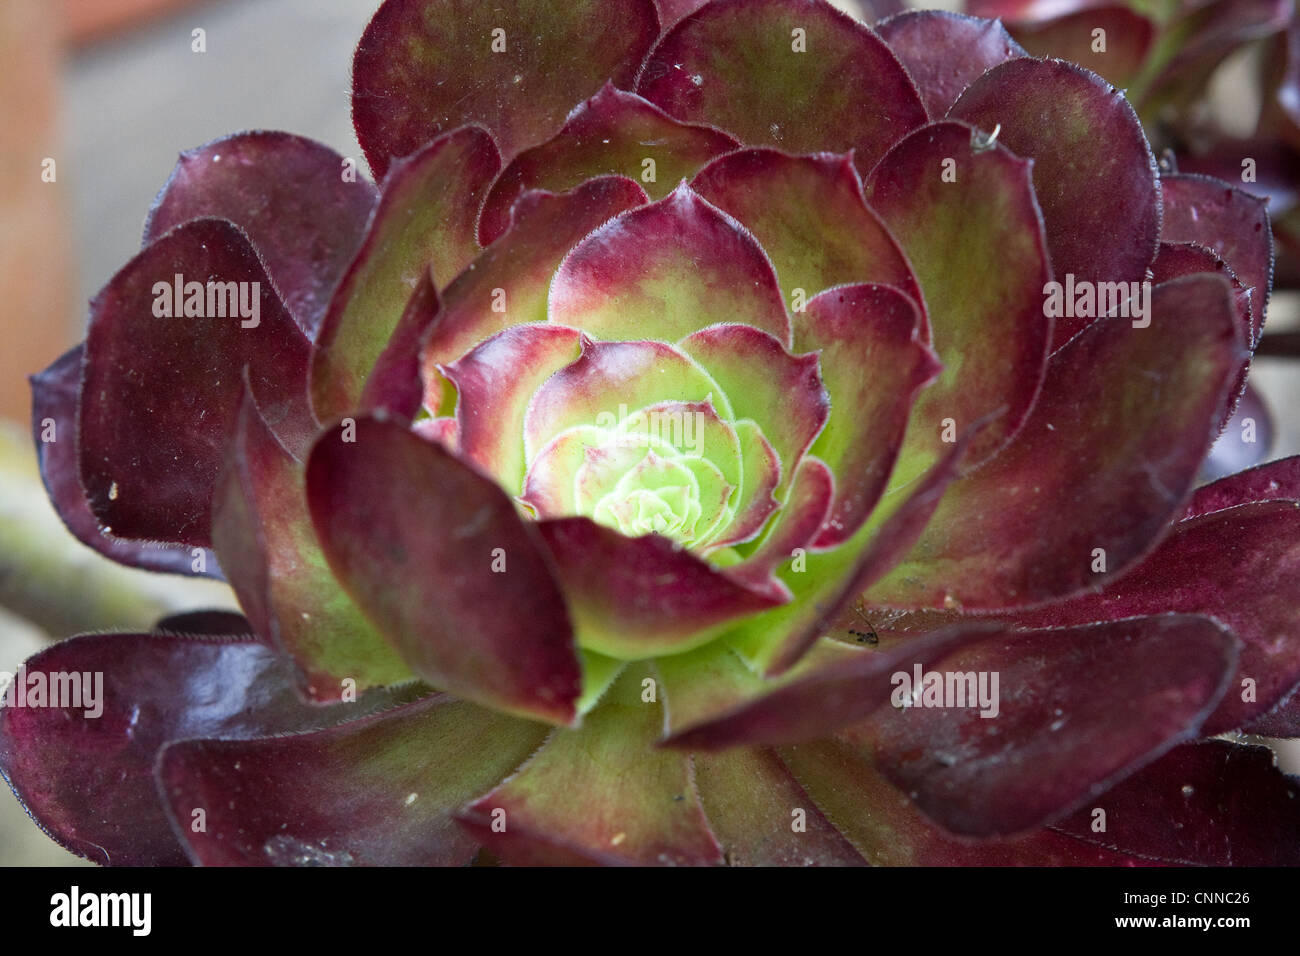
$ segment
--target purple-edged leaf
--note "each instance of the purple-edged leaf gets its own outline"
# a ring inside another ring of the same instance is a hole
[[[950,836],[921,813],[907,796],[888,783],[855,746],[841,740],[831,739],[781,748],[780,757],[813,800],[870,863],[879,866],[1145,866],[1145,860],[1125,856],[1045,828],[1012,840],[973,842]]]
[[[959,464],[983,424],[977,423],[920,479],[884,497],[871,518],[848,542],[831,551],[802,555],[801,570],[786,575],[784,579],[796,595],[794,602],[742,624],[726,637],[755,667],[770,674],[781,674],[796,664],[821,636],[831,631],[837,618],[860,599],[861,595],[909,552],[928,523],[946,489],[957,476]]]
[[[1183,276],[1209,273],[1222,275],[1230,283],[1242,341],[1249,344],[1257,340],[1258,323],[1253,306],[1253,291],[1245,287],[1230,267],[1213,251],[1197,243],[1161,241],[1157,255],[1150,267],[1150,282],[1155,285]],[[1250,358],[1249,354],[1243,358],[1233,386],[1229,389],[1222,412],[1220,441],[1216,441],[1202,466],[1202,478],[1214,478],[1258,463],[1261,459],[1246,460],[1252,451],[1266,456],[1267,433],[1263,444],[1252,431],[1250,445],[1245,446],[1234,440],[1237,436],[1222,433],[1234,415],[1247,387]],[[1227,468],[1217,474],[1207,475],[1207,471],[1219,467]],[[1234,460],[1241,462],[1237,467],[1231,467]]]
[[[646,60],[638,80],[638,92],[680,120],[707,123],[731,132],[747,145],[772,145],[792,154],[854,150],[859,170],[868,171],[893,142],[926,121],[925,108],[912,81],[888,47],[868,28],[826,3],[797,0],[714,0],[667,32]]]
[[[1095,4],[1088,9],[1038,21],[1028,20],[1013,24],[1010,29],[1015,38],[1031,56],[1057,58],[1088,68],[1119,88],[1126,88],[1134,81],[1146,63],[1157,30],[1152,20],[1127,6]],[[1100,36],[1096,30],[1104,31]]]
[[[378,193],[373,184],[348,172],[344,158],[319,142],[284,132],[252,131],[233,134],[181,153],[177,165],[152,206],[143,231],[146,245],[181,223],[204,217],[220,217],[240,225],[256,248],[281,299],[309,338],[313,339],[334,289],[358,249]]]
[[[971,609],[1014,607],[1062,597],[1096,585],[1140,559],[1183,507],[1219,425],[1221,404],[1245,354],[1228,286],[1222,278],[1207,275],[1179,279],[1155,288],[1150,301],[1149,327],[1133,327],[1136,320],[1118,317],[1099,320],[1053,356],[1041,396],[1020,434],[995,460],[952,485],[914,550],[869,592],[872,603],[898,607],[962,606]]]
[[[368,413],[383,412],[403,420],[412,420],[420,410],[424,389],[421,373],[421,356],[423,344],[434,324],[441,320],[441,305],[435,284],[428,270],[423,270],[420,275],[416,286],[391,337],[368,375],[356,411]]]
[[[371,216],[365,239],[334,294],[320,330],[311,368],[312,403],[318,417],[326,423],[354,410],[371,373],[397,328],[409,301],[425,273],[430,272],[435,287],[444,288],[480,252],[475,237],[478,209],[499,168],[501,160],[489,134],[478,127],[464,127],[438,138],[417,153],[393,165],[384,180],[381,200]]]
[[[738,147],[735,139],[711,127],[680,123],[638,95],[617,89],[610,83],[593,97],[576,107],[560,132],[545,143],[521,153],[504,169],[487,198],[479,222],[479,241],[486,247],[509,227],[511,206],[530,188],[563,193],[599,176],[618,175],[639,182],[654,200],[665,197],[684,177],[688,179],[713,158]]]
[[[698,513],[677,529],[693,548],[715,547],[714,536],[734,514],[726,507],[734,492],[752,477],[744,471],[739,430],[721,418],[710,402],[659,402],[640,409],[612,430],[588,425],[568,429],[546,445],[529,466],[525,494],[518,499],[532,507],[537,517],[566,517],[586,513],[600,520],[603,499],[620,487],[664,480],[694,482],[699,490]],[[633,533],[621,521],[632,520],[632,509],[614,506],[602,516],[618,520],[624,533]],[[669,453],[664,446],[679,449],[684,444],[690,453],[673,462],[680,452]]]
[[[810,354],[793,355],[777,338],[742,324],[724,324],[703,329],[680,341],[679,348],[703,367],[726,395],[736,418],[754,420],[778,458],[782,471],[777,497],[782,498],[798,463],[821,432],[830,413],[830,397],[820,376],[818,356]]]
[[[1185,520],[1251,502],[1260,502],[1278,499],[1300,501],[1300,455],[1267,463],[1229,476],[1197,489],[1183,515]]]
[[[95,516],[117,536],[208,545],[213,488],[242,399],[246,365],[254,399],[277,436],[291,449],[305,447],[316,428],[305,396],[309,343],[279,300],[253,248],[238,227],[219,219],[200,219],[178,227],[131,259],[92,301],[82,391],[88,399],[79,403],[77,442],[81,480]]]
[[[1300,785],[1274,768],[1274,755],[1268,748],[1243,746],[1218,739],[1177,747],[1155,763],[1091,801],[1075,815],[1057,825],[1058,830],[1088,842],[1161,861],[1210,866],[1300,866]],[[1095,808],[1105,811],[1105,832],[1094,831]]]
[[[867,281],[895,285],[922,305],[921,292],[909,265],[893,237],[864,201],[861,183],[849,157],[829,154],[793,157],[772,149],[751,149],[730,154],[711,163],[695,178],[691,188],[748,227],[771,258],[787,302],[796,313],[818,292],[837,285]]]
[[[1095,594],[1085,595],[1038,610],[1016,614],[1014,620],[1025,627],[1056,626],[1167,612],[1205,614],[1226,625],[1243,643],[1237,673],[1224,699],[1202,729],[1207,736],[1238,728],[1277,706],[1300,681],[1300,631],[1294,611],[1300,599],[1300,503],[1283,499],[1241,505],[1179,522],[1156,550],[1137,566]]]
[[[712,639],[735,619],[775,606],[782,599],[751,590],[660,534],[630,538],[584,517],[544,520],[537,525],[554,561],[557,577],[568,601],[578,639],[583,647],[619,659],[636,659],[688,650]]]
[[[633,412],[666,402],[712,402],[726,420],[735,417],[718,382],[686,354],[672,346],[658,341],[601,342],[582,336],[582,353],[570,364],[552,374],[530,398],[524,421],[525,453],[530,464],[550,441],[568,428],[595,425],[612,416],[616,421]]]
[[[1048,823],[1079,807],[1087,798],[1193,736],[1225,691],[1236,665],[1236,640],[1208,617],[1165,615],[1055,630],[1003,632],[957,649],[920,672],[898,677],[891,708],[882,708],[846,735],[870,749],[875,764],[929,816],[953,834],[976,837],[1008,836]]]
[[[745,744],[785,744],[817,739],[862,719],[890,700],[896,672],[911,673],[915,665],[925,670],[954,650],[1006,629],[985,622],[967,622],[876,652],[843,646],[840,652],[814,663],[773,690],[695,725],[673,731],[663,744],[678,749],[714,751]]]
[[[766,748],[748,748],[694,756],[695,782],[704,811],[729,866],[865,866],[866,862],[799,785],[776,752]],[[802,820],[802,828],[793,825]]]
[[[625,468],[636,464],[628,460],[635,448],[619,446],[608,450],[601,447],[608,438],[604,430],[592,425],[566,429],[540,448],[530,462],[522,491],[517,499],[529,508],[534,518],[553,518],[573,516],[580,513],[578,472],[590,461],[599,466],[621,465]],[[643,449],[639,461],[646,457]]]
[[[663,200],[621,215],[585,238],[567,257],[552,281],[549,299],[550,321],[581,329],[598,338],[636,340],[652,335],[659,340],[673,341],[716,323],[739,322],[764,330],[789,344],[789,319],[770,260],[752,236],[734,220],[702,199],[685,183]]]
[[[238,866],[465,865],[477,854],[477,844],[454,819],[459,807],[515,769],[542,742],[546,727],[439,695],[316,733],[252,740],[186,740],[168,744],[158,760],[159,789],[194,859],[203,865]],[[202,830],[189,825],[199,809],[205,816]]]
[[[364,695],[354,703],[325,708],[304,704],[294,689],[291,669],[281,656],[248,638],[187,636],[171,634],[89,634],[54,645],[28,660],[17,678],[28,694],[38,682],[46,689],[43,703],[17,694],[0,709],[0,770],[30,814],[49,835],[74,853],[101,863],[121,865],[182,865],[187,861],[159,803],[153,772],[156,753],[167,740],[200,736],[242,737],[313,729],[360,716],[389,696]],[[49,694],[54,689],[71,692],[55,706]]]
[[[566,327],[547,324],[527,324],[506,329],[441,371],[457,390],[456,419],[459,451],[496,478],[510,492],[522,491],[525,471],[524,422],[529,399],[551,375],[578,359],[581,349],[580,332]]]
[[[971,466],[993,454],[1018,429],[1037,394],[1052,333],[1052,321],[1043,314],[1043,287],[1051,277],[1040,212],[1033,188],[1030,164],[1000,146],[982,148],[974,129],[962,123],[944,122],[924,127],[899,144],[881,161],[867,181],[867,199],[898,239],[919,280],[928,311],[934,348],[946,371],[917,399],[895,485],[916,475],[949,447],[944,441],[991,413],[1002,412],[971,450]],[[956,181],[946,181],[945,170],[952,171]]]
[[[855,285],[829,290],[809,301],[806,311],[796,317],[795,346],[800,351],[818,351],[822,379],[832,399],[830,419],[810,450],[829,465],[836,478],[836,498],[823,532],[814,543],[816,547],[835,547],[856,533],[886,489],[918,393],[942,371],[939,361],[923,340],[922,318],[912,300],[891,286]]]
[[[729,575],[755,589],[768,589],[775,595],[788,599],[789,591],[774,575],[774,570],[792,558],[796,550],[810,547],[822,529],[831,511],[835,493],[835,481],[831,469],[819,459],[809,456],[801,460],[795,473],[786,499],[773,522],[772,529],[743,561],[726,569]]]
[[[987,70],[1009,59],[1027,55],[997,20],[987,20],[939,10],[912,10],[891,17],[875,25],[875,30],[900,60],[914,81],[931,118],[942,118],[966,88]]]
[[[1051,263],[1057,281],[1120,282],[1140,282],[1155,254],[1160,235],[1161,211],[1155,161],[1138,117],[1122,92],[1089,71],[1061,61],[1022,58],[1001,64],[974,82],[952,108],[950,116],[973,124],[990,134],[1000,125],[997,141],[1019,156],[1033,160],[1033,181],[1045,224]],[[1085,318],[1062,317],[1056,325],[1055,344],[1059,346],[1087,323]]]
[[[443,449],[390,422],[363,419],[328,431],[314,447],[305,473],[309,507],[324,554],[339,581],[374,625],[395,646],[413,670],[439,688],[495,708],[556,723],[571,721],[580,689],[580,673],[564,598],[556,585],[535,531],[520,519],[512,502],[497,486]]]
[[[1221,275],[1228,281],[1233,291],[1234,302],[1244,342],[1251,345],[1257,338],[1257,324],[1253,307],[1254,292],[1245,286],[1227,263],[1215,252],[1196,242],[1183,242],[1161,241],[1157,255],[1150,268],[1152,285],[1156,285],[1179,277],[1207,273]]]
[[[52,504],[69,531],[79,540],[96,551],[117,562],[154,571],[221,578],[222,574],[212,553],[206,550],[148,541],[135,541],[103,533],[99,521],[92,512],[79,476],[76,447],[76,421],[84,346],[78,345],[59,358],[46,369],[30,378],[32,393],[32,430],[42,479]]]
[[[408,155],[438,135],[468,123],[487,127],[507,160],[550,137],[560,127],[573,104],[596,93],[607,79],[626,88],[660,31],[653,0],[531,0],[503,5],[484,4],[478,0],[386,0],[368,25],[353,59],[352,115],[358,139],[377,178],[383,176],[393,160]]]
[[[422,370],[426,385],[425,404],[436,413],[441,407],[442,378],[436,366],[451,363],[496,333],[516,325],[547,320],[547,298],[552,278],[563,259],[581,239],[620,213],[647,202],[646,193],[633,181],[619,177],[602,177],[561,196],[534,190],[521,197],[512,210],[512,223],[507,233],[494,242],[444,290],[442,314],[423,346]]]
[[[411,426],[412,432],[427,441],[437,443],[454,452],[458,445],[458,434],[457,423],[454,417],[447,418],[434,418],[424,419]]]
[[[271,435],[252,404],[245,400],[229,463],[218,486],[213,515],[214,548],[230,569],[229,579],[256,632],[269,644],[278,645],[296,661],[300,675],[299,685],[308,699],[336,701],[351,691],[409,680],[414,676],[397,652],[373,629],[334,578],[318,545],[307,505],[302,468]]]
[[[742,486],[732,519],[723,531],[708,544],[712,550],[750,542],[760,534],[769,517],[780,505],[775,494],[784,477],[784,467],[771,443],[763,433],[761,427],[751,419],[741,419],[732,426],[741,443]]]
[[[1273,244],[1265,201],[1240,189],[1209,177],[1187,174],[1162,176],[1161,189],[1164,212],[1162,239],[1174,242],[1195,242],[1210,249],[1226,261],[1242,284],[1251,289],[1254,336],[1250,344],[1257,344],[1272,287]]]
[[[652,749],[663,725],[662,704],[643,701],[644,666],[627,668],[577,730],[558,729],[522,768],[496,789],[472,803],[461,818],[489,849],[508,863],[527,864],[719,865],[724,858],[698,800],[689,755]],[[582,812],[575,812],[574,794],[582,794]]]

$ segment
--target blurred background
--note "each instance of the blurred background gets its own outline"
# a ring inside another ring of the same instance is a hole
[[[139,249],[143,217],[180,151],[240,129],[284,129],[319,140],[346,156],[361,157],[349,120],[349,73],[352,49],[379,0],[0,0],[0,286],[0,656],[0,671],[11,671],[45,643],[86,630],[146,628],[170,610],[235,605],[225,585],[129,570],[100,558],[69,535],[46,502],[31,448],[27,376],[40,370],[83,337],[86,301]],[[1274,413],[1274,458],[1300,452],[1300,362],[1260,357],[1251,378]],[[0,786],[0,865],[81,864],[33,827],[6,787]],[[1215,82],[1228,114],[1250,109],[1243,63],[1230,59]],[[1300,329],[1300,311],[1294,294],[1276,296],[1268,317],[1270,331]],[[193,51],[194,30],[203,30],[206,52]],[[836,4],[858,14],[855,0],[838,0]],[[53,159],[53,182],[41,178]],[[923,5],[955,8],[955,0]]]

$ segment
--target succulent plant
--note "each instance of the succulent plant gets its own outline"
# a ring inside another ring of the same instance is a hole
[[[1076,0],[1047,5],[1010,0],[968,0],[967,10],[980,16],[1001,18],[1015,38],[1033,55],[1063,57],[1089,67],[1125,90],[1137,107],[1166,168],[1221,177],[1270,200],[1269,210],[1278,247],[1278,284],[1292,289],[1300,284],[1300,108],[1300,23],[1293,0],[1180,0],[1162,5],[1138,2],[1113,4]],[[1258,51],[1240,75],[1255,87],[1247,92],[1239,82],[1235,100],[1212,109],[1216,97],[1211,81],[1228,58],[1247,54]],[[1233,131],[1227,130],[1221,116],[1232,116]]]
[[[87,341],[34,379],[34,427],[50,494],[73,533],[113,559],[161,571],[225,575],[245,614],[199,613],[163,620],[152,634],[83,634],[36,654],[0,715],[0,770],[41,827],[73,851],[104,863],[304,864],[623,863],[719,864],[1297,862],[1300,800],[1267,751],[1228,733],[1300,736],[1300,460],[1283,459],[1197,489],[1197,472],[1240,397],[1270,292],[1272,252],[1263,202],[1209,177],[1161,174],[1130,102],[1087,68],[1026,55],[996,22],[929,12],[899,14],[871,29],[818,0],[517,0],[386,0],[363,35],[354,60],[353,117],[376,187],[344,156],[288,133],[238,133],[184,154],[148,216],[143,248],[93,300]],[[55,700],[55,675],[100,675],[103,694]]]

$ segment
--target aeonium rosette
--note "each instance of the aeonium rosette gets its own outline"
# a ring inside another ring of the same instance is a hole
[[[895,287],[871,283],[839,286],[815,295],[792,317],[768,256],[744,227],[685,184],[653,204],[628,179],[593,180],[592,195],[620,193],[630,207],[577,242],[550,276],[544,321],[507,326],[447,364],[436,360],[457,350],[457,325],[436,326],[424,350],[426,379],[455,389],[454,416],[435,417],[415,425],[491,475],[544,529],[564,582],[595,600],[573,605],[580,646],[630,660],[686,651],[709,640],[739,616],[789,601],[792,593],[775,571],[803,548],[834,548],[859,529],[884,487],[914,393],[939,370],[913,299]],[[724,183],[731,172],[839,181],[846,197],[856,198],[856,177],[844,158],[793,159],[773,151],[741,151],[704,170]],[[604,548],[616,564],[635,559],[636,576],[618,594],[618,571],[588,558]],[[859,483],[835,485],[836,468],[854,457],[865,465]],[[632,100],[608,89],[588,105],[596,109]],[[855,403],[835,417],[830,387]],[[862,368],[877,357],[888,362],[867,385]],[[521,201],[525,217],[531,204],[564,201],[539,195]],[[488,332],[510,313],[497,313],[474,336]],[[662,583],[639,578],[658,564]],[[904,268],[901,255],[891,248],[896,268]]]
[[[94,300],[87,342],[35,379],[36,420],[76,439],[40,443],[46,482],[70,529],[113,558],[162,570],[223,570],[245,613],[164,620],[154,634],[80,636],[36,655],[29,669],[105,672],[103,720],[64,707],[0,709],[0,768],[42,826],[73,850],[110,863],[465,863],[483,848],[507,862],[718,863],[1294,861],[1300,840],[1295,790],[1260,749],[1204,738],[1237,729],[1278,736],[1295,732],[1300,474],[1289,459],[1193,491],[1198,470],[1239,396],[1270,288],[1271,251],[1263,206],[1217,180],[1161,176],[1125,96],[1079,66],[1028,57],[995,23],[945,14],[907,13],[870,28],[815,0],[574,0],[485,5],[436,0],[387,0],[366,30],[354,60],[353,118],[378,189],[329,149],[284,133],[240,133],[184,154],[149,215],[144,248]],[[230,287],[257,295],[256,323],[235,309]],[[153,309],[159,282],[184,309]]]

